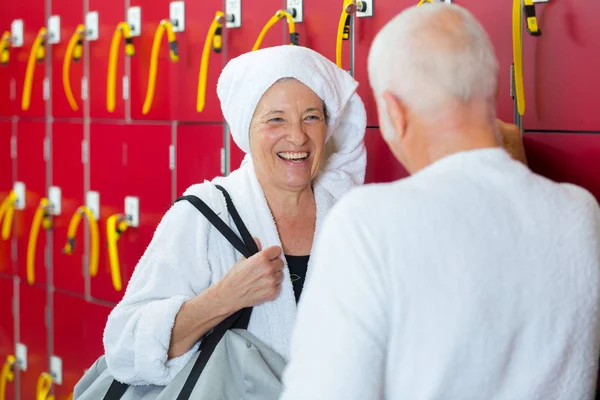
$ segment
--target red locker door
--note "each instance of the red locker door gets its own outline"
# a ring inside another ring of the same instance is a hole
[[[525,133],[524,142],[529,165],[533,171],[559,182],[566,182],[575,184],[585,188],[593,194],[600,202],[600,171],[598,167],[598,160],[600,160],[600,134],[538,133]]]
[[[391,182],[408,176],[408,173],[392,153],[382,137],[378,128],[368,128],[365,137],[365,144],[367,148],[367,167],[365,183],[370,183]]]
[[[526,107],[524,125],[528,130],[583,131],[600,131],[600,114],[597,109],[600,102],[600,77],[598,73],[600,66],[600,36],[598,32],[598,17],[600,13],[600,1],[585,2],[574,0],[564,0],[536,6],[542,37],[534,38],[524,33],[524,74],[526,93]]]
[[[110,47],[113,35],[118,23],[126,20],[125,9],[125,4],[121,1],[110,2],[102,0],[89,0],[89,11],[98,13],[98,23],[99,27],[98,40],[91,41],[89,45],[89,72],[88,93],[90,105],[90,114],[91,118],[123,119],[125,115],[125,102],[123,98],[123,78],[125,73],[124,60],[126,58],[123,38],[119,46],[118,59],[116,70],[115,97],[115,108],[113,112],[107,111],[107,77]]]
[[[13,186],[13,178],[12,176],[13,170],[12,166],[13,162],[11,153],[12,131],[12,122],[0,122],[0,203],[8,196]],[[10,239],[5,241],[0,238],[0,274],[12,275],[13,271],[13,264],[11,258],[11,243]]]
[[[20,393],[22,399],[36,399],[36,386],[38,379],[43,372],[49,373],[48,334],[46,322],[47,293],[46,289],[38,286],[29,286],[26,282],[22,282],[19,286],[19,312],[20,336],[18,342],[26,346],[27,352],[27,365],[26,370],[20,372]]]
[[[90,144],[90,167],[91,189],[100,193],[100,227],[105,238],[106,221],[112,214],[124,214],[124,202],[126,195],[139,198],[139,227],[131,227],[124,232],[118,242],[118,248],[120,263],[120,273],[123,285],[121,291],[116,291],[111,282],[110,268],[107,251],[104,241],[101,242],[99,272],[97,277],[92,279],[92,297],[117,303],[122,297],[128,281],[139,259],[148,245],[158,223],[171,204],[171,172],[169,164],[169,147],[171,143],[171,125],[92,125]],[[151,169],[147,168],[150,161]]]
[[[83,117],[83,102],[81,99],[81,81],[83,74],[83,59],[69,62],[70,73],[66,82],[71,88],[74,103],[71,105],[67,99],[65,87],[65,81],[63,78],[63,67],[67,51],[68,44],[78,25],[84,24],[83,15],[83,2],[79,1],[74,2],[69,0],[54,0],[52,3],[52,15],[60,16],[60,42],[52,46],[52,116],[60,118]]]
[[[18,242],[18,275],[26,285],[27,279],[27,254],[30,232],[35,213],[41,199],[47,196],[46,185],[46,164],[44,156],[45,128],[45,123],[37,122],[18,122],[17,127],[17,168],[16,181],[25,183],[26,193],[25,209],[14,213],[16,223],[13,235],[17,234]],[[46,283],[46,270],[44,260],[44,251],[46,244],[46,235],[43,228],[40,228],[36,246],[34,263],[35,283],[42,284]]]
[[[11,59],[8,64],[4,65],[0,64],[0,116],[9,116],[13,115],[16,109],[16,90],[15,67],[16,61],[15,59],[16,53],[15,49],[10,49],[9,52]],[[15,12],[13,8],[13,2],[4,2],[3,7],[3,11],[0,15],[0,36],[5,32],[10,32],[12,20],[15,18]]]
[[[81,297],[55,292],[53,301],[54,307],[53,311],[54,323],[54,355],[62,360],[62,383],[54,385],[54,393],[57,400],[67,400],[74,388],[85,372],[103,352],[102,338],[103,330],[111,308],[87,302]]]
[[[191,185],[204,182],[204,180],[211,180],[215,177],[221,175],[221,150],[223,146],[223,130],[221,125],[179,125],[177,129],[176,151],[176,196],[181,196],[186,189]]]
[[[15,328],[13,313],[13,278],[0,275],[0,365],[4,365],[8,355],[15,355],[14,327]],[[14,382],[7,384],[5,396],[6,399],[13,399],[15,390],[14,386]]]
[[[45,4],[42,0],[37,0],[32,2],[13,2],[13,14],[14,18],[23,20],[23,46],[12,49],[12,56],[17,88],[16,92],[17,114],[21,116],[32,117],[41,117],[45,116],[45,105],[43,85],[46,72],[44,63],[37,62],[34,64],[35,68],[32,72],[31,94],[29,107],[26,111],[22,109],[22,102],[24,90],[24,86],[29,56],[35,40],[41,27],[46,27],[45,11]]]
[[[79,123],[58,123],[54,122],[52,130],[52,185],[61,188],[61,214],[54,217],[53,235],[53,283],[56,288],[80,294],[84,294],[84,277],[82,273],[82,268],[84,252],[84,239],[86,224],[82,219],[77,230],[73,254],[69,255],[62,252],[67,240],[67,234],[70,221],[79,206],[85,205],[84,190],[84,167],[82,160],[83,125]]]

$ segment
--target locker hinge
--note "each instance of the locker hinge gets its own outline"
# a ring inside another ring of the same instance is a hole
[[[45,308],[45,326],[47,329],[50,325],[50,309],[47,305]]]
[[[17,158],[17,139],[15,135],[12,135],[10,145],[11,147],[10,152],[11,150],[11,157],[13,160]]]
[[[50,159],[50,140],[47,136],[44,140],[44,152],[43,156],[45,161],[48,162]]]
[[[81,82],[81,96],[82,100],[86,101],[88,98],[88,81],[86,76],[83,76]]]
[[[221,174],[224,175],[225,175],[226,172],[225,167],[226,158],[225,155],[225,148],[221,148],[220,151],[220,158]]]
[[[123,90],[123,99],[127,101],[129,98],[129,77],[127,76],[123,76],[122,82]]]
[[[169,168],[172,172],[175,168],[175,149],[174,145],[170,145],[169,148]]]
[[[510,94],[511,98],[515,99],[515,83],[514,68],[514,64],[510,66]]]
[[[47,77],[45,77],[43,81],[43,97],[44,101],[48,101],[50,97],[50,85],[49,78]]]
[[[81,147],[82,155],[82,164],[87,165],[89,162],[89,148],[87,140],[83,139],[85,140],[82,140],[82,149]]]

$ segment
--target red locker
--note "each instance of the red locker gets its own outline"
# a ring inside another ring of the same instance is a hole
[[[14,76],[15,72],[16,56],[16,49],[9,49],[10,59],[9,63],[5,65],[0,64],[0,116],[10,116],[14,114],[16,110],[16,80]],[[0,15],[0,37],[6,32],[11,32],[11,23],[14,18],[13,2],[4,2],[3,7],[3,11]]]
[[[408,176],[407,172],[400,163],[393,155],[378,129],[374,128],[368,128],[365,137],[365,144],[367,148],[367,169],[365,179],[365,183],[370,183],[391,182]]]
[[[13,186],[12,167],[13,162],[11,154],[12,123],[4,121],[0,123],[0,203],[8,196]],[[12,275],[13,271],[13,264],[11,258],[11,240],[4,241],[0,236],[0,274]]]
[[[13,278],[0,275],[0,368],[6,361],[8,355],[15,355],[14,327],[15,328],[13,313]],[[6,399],[13,399],[15,390],[15,381],[8,383],[7,386],[5,396]]]
[[[33,219],[41,199],[47,196],[46,183],[46,164],[44,156],[45,128],[45,123],[37,122],[19,122],[17,126],[17,169],[16,180],[25,184],[26,192],[25,210],[15,211],[14,219],[16,223],[13,230],[13,237],[17,234],[18,242],[18,274],[22,281],[27,285],[27,250]],[[46,235],[43,228],[40,228],[35,251],[35,261],[34,266],[35,282],[42,284],[46,282],[46,270],[44,260],[44,251],[46,244]]]
[[[487,30],[494,45],[500,66],[500,88],[498,102],[498,116],[508,121],[513,121],[513,103],[510,94],[510,67],[512,63],[511,20],[511,1],[495,2],[485,2],[474,0],[461,0],[456,3],[466,8],[474,14]],[[355,31],[356,48],[355,57],[355,78],[360,82],[359,93],[365,104],[367,110],[369,126],[378,126],[378,122],[376,106],[368,80],[367,64],[368,54],[372,41],[381,28],[395,16],[407,7],[415,5],[418,1],[401,0],[403,1],[375,1],[374,6],[374,17],[356,18]]]
[[[524,143],[529,165],[533,171],[559,182],[569,182],[585,188],[591,192],[600,202],[600,171],[597,166],[600,159],[600,134],[575,134],[561,133],[557,134],[541,133],[526,133]]]
[[[98,40],[90,41],[89,48],[90,74],[88,78],[89,86],[90,118],[124,119],[125,113],[125,102],[123,98],[123,79],[125,72],[125,57],[124,42],[122,38],[119,48],[116,72],[115,97],[115,109],[112,113],[107,110],[107,76],[109,60],[109,53],[113,34],[119,22],[126,21],[125,2],[119,1],[89,0],[89,11],[94,11],[98,13],[98,23],[99,27]],[[133,44],[137,45],[137,38],[133,38]]]
[[[45,4],[43,0],[35,0],[31,2],[13,2],[13,19],[23,19],[23,31],[24,35],[22,47],[12,49],[11,55],[14,62],[13,66],[16,80],[16,92],[17,114],[26,117],[41,117],[45,116],[45,107],[44,92],[43,88],[46,69],[44,63],[35,62],[35,68],[32,72],[31,94],[29,107],[26,111],[22,109],[22,103],[25,80],[29,56],[35,40],[41,27],[46,27],[46,19],[44,14]]]
[[[211,180],[215,177],[221,175],[221,150],[223,146],[223,127],[220,125],[179,125],[177,128],[177,134],[176,147],[177,151],[176,158],[176,196],[181,196],[186,189],[190,186],[197,183],[201,183],[205,180]]]
[[[235,170],[240,167],[241,163],[245,156],[245,154],[237,145],[234,141],[230,135],[230,138],[229,167],[230,172]]]
[[[27,347],[27,366],[26,370],[20,372],[20,389],[21,399],[36,399],[36,386],[38,379],[43,372],[49,373],[48,334],[46,323],[47,293],[46,289],[38,285],[30,286],[25,282],[21,282],[19,286],[19,314],[20,336],[17,341]]]
[[[600,13],[600,1],[583,2],[574,0],[564,0],[536,6],[542,36],[535,38],[524,33],[524,72],[526,103],[524,126],[530,130],[562,130],[600,131],[600,114],[597,109],[600,102],[600,77],[597,72],[600,65],[600,36],[598,32],[598,17]]]
[[[53,299],[54,337],[54,355],[62,360],[62,383],[54,385],[54,393],[57,400],[66,400],[84,373],[103,352],[102,337],[103,331],[110,308],[108,307],[86,302],[82,297],[56,292]]]
[[[84,290],[84,278],[82,269],[84,252],[84,239],[86,227],[86,223],[81,219],[75,238],[75,246],[72,255],[64,254],[63,249],[67,241],[67,234],[70,221],[79,206],[85,205],[84,188],[84,167],[82,160],[83,125],[78,123],[55,123],[52,128],[52,185],[60,188],[62,197],[61,202],[61,214],[54,217],[53,235],[53,283],[56,288],[83,294]]]
[[[92,297],[117,303],[122,297],[128,280],[151,238],[158,223],[171,204],[171,171],[169,167],[169,147],[171,143],[171,125],[91,125],[90,154],[90,168],[91,190],[99,191],[101,209],[99,223],[102,237],[106,238],[106,222],[110,215],[124,213],[124,201],[126,196],[139,197],[139,228],[131,227],[121,235],[118,245],[122,283],[122,290],[116,291],[111,282],[110,268],[105,240],[101,240],[99,275],[91,280]]]
[[[143,115],[143,108],[149,85],[149,76],[154,36],[161,20],[169,20],[169,0],[131,0],[131,7],[141,7],[141,15],[142,21],[141,36],[134,38],[136,54],[131,60],[131,115],[133,119],[167,120],[172,119],[172,115],[177,88],[171,81],[173,66],[169,57],[169,46],[166,30],[164,33],[160,44],[157,62],[157,70],[153,100],[147,114]],[[185,33],[175,33],[178,40]],[[189,81],[183,88],[194,86]]]
[[[60,118],[71,118],[83,116],[83,102],[81,98],[81,81],[83,74],[83,58],[78,61],[72,60],[69,64],[70,73],[67,80],[63,79],[63,68],[69,42],[71,38],[75,33],[78,25],[84,24],[83,5],[83,1],[55,0],[52,3],[52,15],[60,17],[60,42],[52,46],[52,116]],[[65,88],[65,83],[71,87],[72,98],[73,104],[71,105],[67,99],[67,92]],[[74,106],[78,110],[73,110]]]

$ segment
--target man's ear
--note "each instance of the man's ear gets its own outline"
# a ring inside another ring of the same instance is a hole
[[[405,108],[401,102],[398,98],[388,91],[382,93],[383,101],[385,105],[388,121],[394,131],[394,135],[397,139],[404,140],[406,133],[406,113]]]

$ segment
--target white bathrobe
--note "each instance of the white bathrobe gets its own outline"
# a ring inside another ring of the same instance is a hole
[[[600,210],[595,199],[586,191],[573,185],[557,184],[535,174],[498,148],[456,154],[445,158],[409,178],[395,183],[363,186],[344,197],[329,214],[313,254],[313,273],[300,302],[290,361],[284,377],[285,392],[280,400],[373,400],[382,399],[439,400],[590,400],[594,398],[600,343]]]
[[[204,217],[188,202],[178,202],[168,211],[159,225],[149,246],[136,267],[123,299],[110,314],[104,334],[105,355],[109,371],[119,381],[135,385],[167,385],[198,349],[198,343],[183,356],[166,361],[174,319],[182,304],[221,279],[241,256]],[[363,103],[356,93],[357,83],[344,71],[313,51],[296,46],[280,46],[244,55],[230,62],[221,75],[218,90],[225,116],[240,147],[247,150],[248,128],[253,111],[263,92],[281,77],[293,77],[306,84],[325,101],[329,115],[326,155],[322,170],[313,183],[317,212],[315,240],[325,215],[338,199],[353,187],[364,183],[366,152],[363,139],[366,127],[366,115]],[[281,244],[274,221],[255,173],[251,159],[248,155],[240,168],[227,177],[192,186],[184,193],[198,196],[236,231],[235,224],[229,219],[223,194],[213,186],[219,184],[226,188],[252,236],[259,238],[264,248]],[[249,325],[249,331],[284,357],[288,357],[290,341],[296,315],[296,304],[289,271],[286,267],[281,293],[274,301],[255,307]],[[308,266],[308,281],[312,268],[312,259]]]

